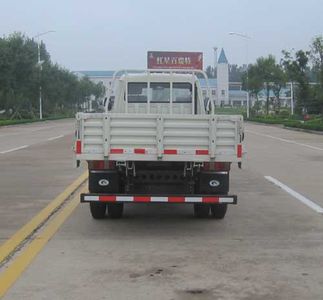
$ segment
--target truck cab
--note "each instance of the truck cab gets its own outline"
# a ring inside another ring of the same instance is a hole
[[[153,72],[148,74],[136,74],[122,75],[116,83],[116,98],[115,105],[112,107],[111,112],[124,113],[163,114],[206,114],[205,105],[199,81],[195,75],[173,73],[169,74]]]

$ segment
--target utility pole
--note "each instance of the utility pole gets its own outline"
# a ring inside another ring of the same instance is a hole
[[[40,36],[56,31],[51,30],[49,31],[45,31],[47,32],[40,33],[33,37],[33,38],[37,38],[38,58],[38,62],[37,64],[39,68],[39,105],[39,118],[41,121],[43,117],[42,110],[42,92],[41,79],[42,65],[43,61],[41,61],[40,56],[40,46],[41,42],[39,38]]]
[[[250,116],[250,112],[249,87],[249,41],[251,38],[251,37],[245,34],[234,32],[230,32],[229,35],[234,35],[243,38],[246,42],[246,54],[247,68],[246,73],[247,97],[247,118],[251,117]]]
[[[216,47],[213,47],[214,53],[214,74],[216,78],[217,61],[217,53],[218,47],[214,46]]]
[[[217,67],[218,63],[217,54],[218,47],[214,46],[213,48],[214,52],[214,78],[217,78]],[[214,97],[214,99],[210,94],[210,98],[213,98],[213,99],[209,99],[213,101],[214,101],[214,105],[218,102],[220,101],[218,100],[216,94],[218,93],[216,93]]]
[[[290,102],[291,106],[291,115],[294,115],[294,94],[293,81],[291,81],[291,92],[290,90],[291,94],[291,100],[290,98],[291,104]]]

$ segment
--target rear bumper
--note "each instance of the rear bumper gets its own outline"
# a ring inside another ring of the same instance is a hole
[[[101,194],[89,193],[87,194],[81,194],[81,202],[84,203],[91,202],[116,203],[194,203],[217,204],[237,204],[237,195],[196,195],[192,194],[188,195],[147,195],[113,194]]]

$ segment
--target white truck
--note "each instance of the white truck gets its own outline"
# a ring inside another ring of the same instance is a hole
[[[217,219],[224,219],[228,204],[237,204],[237,195],[229,195],[229,174],[231,163],[241,163],[242,157],[243,125],[243,117],[236,115],[217,115],[208,88],[207,97],[203,96],[198,77],[202,76],[207,80],[207,75],[201,70],[147,70],[136,73],[125,71],[114,80],[114,95],[105,105],[105,113],[80,113],[76,114],[75,158],[78,166],[81,161],[87,161],[89,172],[89,193],[81,194],[81,202],[89,202],[92,216],[96,219],[104,218],[107,213],[112,218],[121,218],[125,203],[186,203],[194,206],[194,216],[203,218],[211,216]]]

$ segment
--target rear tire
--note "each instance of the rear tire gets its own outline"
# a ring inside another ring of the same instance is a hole
[[[121,218],[123,214],[123,207],[124,207],[123,203],[110,203],[108,204],[107,205],[108,211],[108,215],[109,217],[114,219]]]
[[[194,216],[198,218],[207,218],[209,215],[210,210],[210,206],[206,204],[194,204]]]
[[[101,219],[105,218],[106,212],[106,204],[104,203],[90,202],[90,210],[91,214],[94,219]]]
[[[223,219],[225,217],[227,210],[227,204],[214,204],[216,205],[211,205],[211,215],[216,219]]]

